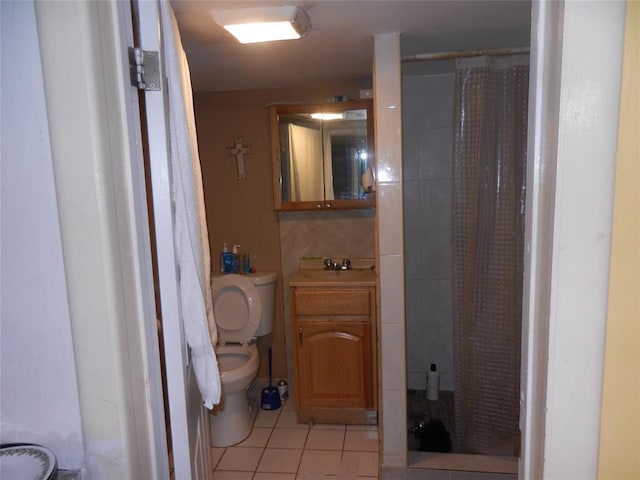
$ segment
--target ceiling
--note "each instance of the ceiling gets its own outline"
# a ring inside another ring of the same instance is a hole
[[[502,1],[494,0],[294,0],[230,1],[208,0],[171,0],[189,61],[194,91],[238,90],[258,88],[282,88],[328,84],[372,79],[372,61],[373,37],[378,34],[397,32],[402,33],[402,54],[529,46],[531,4],[529,0]],[[307,36],[299,40],[242,45],[215,23],[209,14],[212,10],[274,5],[297,5],[305,10],[311,22],[311,30]],[[420,64],[412,64],[410,68],[425,68],[427,61]]]

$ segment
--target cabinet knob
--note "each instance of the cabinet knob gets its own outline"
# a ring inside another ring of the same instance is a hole
[[[303,343],[303,327],[301,326],[299,326],[298,330],[299,342],[301,346]]]
[[[318,203],[317,206],[318,209],[322,209],[323,207],[324,206],[320,203]]]
[[[325,204],[326,208],[330,208],[332,207],[331,203],[327,203]]]

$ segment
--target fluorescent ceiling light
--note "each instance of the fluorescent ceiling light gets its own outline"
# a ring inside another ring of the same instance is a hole
[[[306,35],[310,29],[310,22],[304,11],[294,6],[278,6],[274,7],[250,8],[232,10],[223,10],[210,12],[216,23],[222,26],[243,44],[292,39],[298,39]]]
[[[314,119],[327,120],[332,120],[343,119],[344,115],[341,113],[312,113],[310,117]]]

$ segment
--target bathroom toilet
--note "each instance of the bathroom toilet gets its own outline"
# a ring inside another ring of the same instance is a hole
[[[276,276],[272,271],[242,275],[230,274],[213,276],[211,283],[215,319],[218,333],[218,343],[215,348],[221,380],[221,400],[210,415],[211,445],[215,447],[226,447],[240,442],[250,434],[252,427],[252,417],[248,401],[248,389],[257,374],[259,367],[259,358],[256,343],[256,337],[270,334],[273,328]]]

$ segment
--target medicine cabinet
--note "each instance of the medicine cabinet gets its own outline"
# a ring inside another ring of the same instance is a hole
[[[270,108],[274,189],[274,206],[276,210],[319,210],[361,208],[373,208],[375,204],[375,193],[372,189],[373,181],[373,157],[374,147],[372,102],[367,100],[310,105],[279,105]]]

